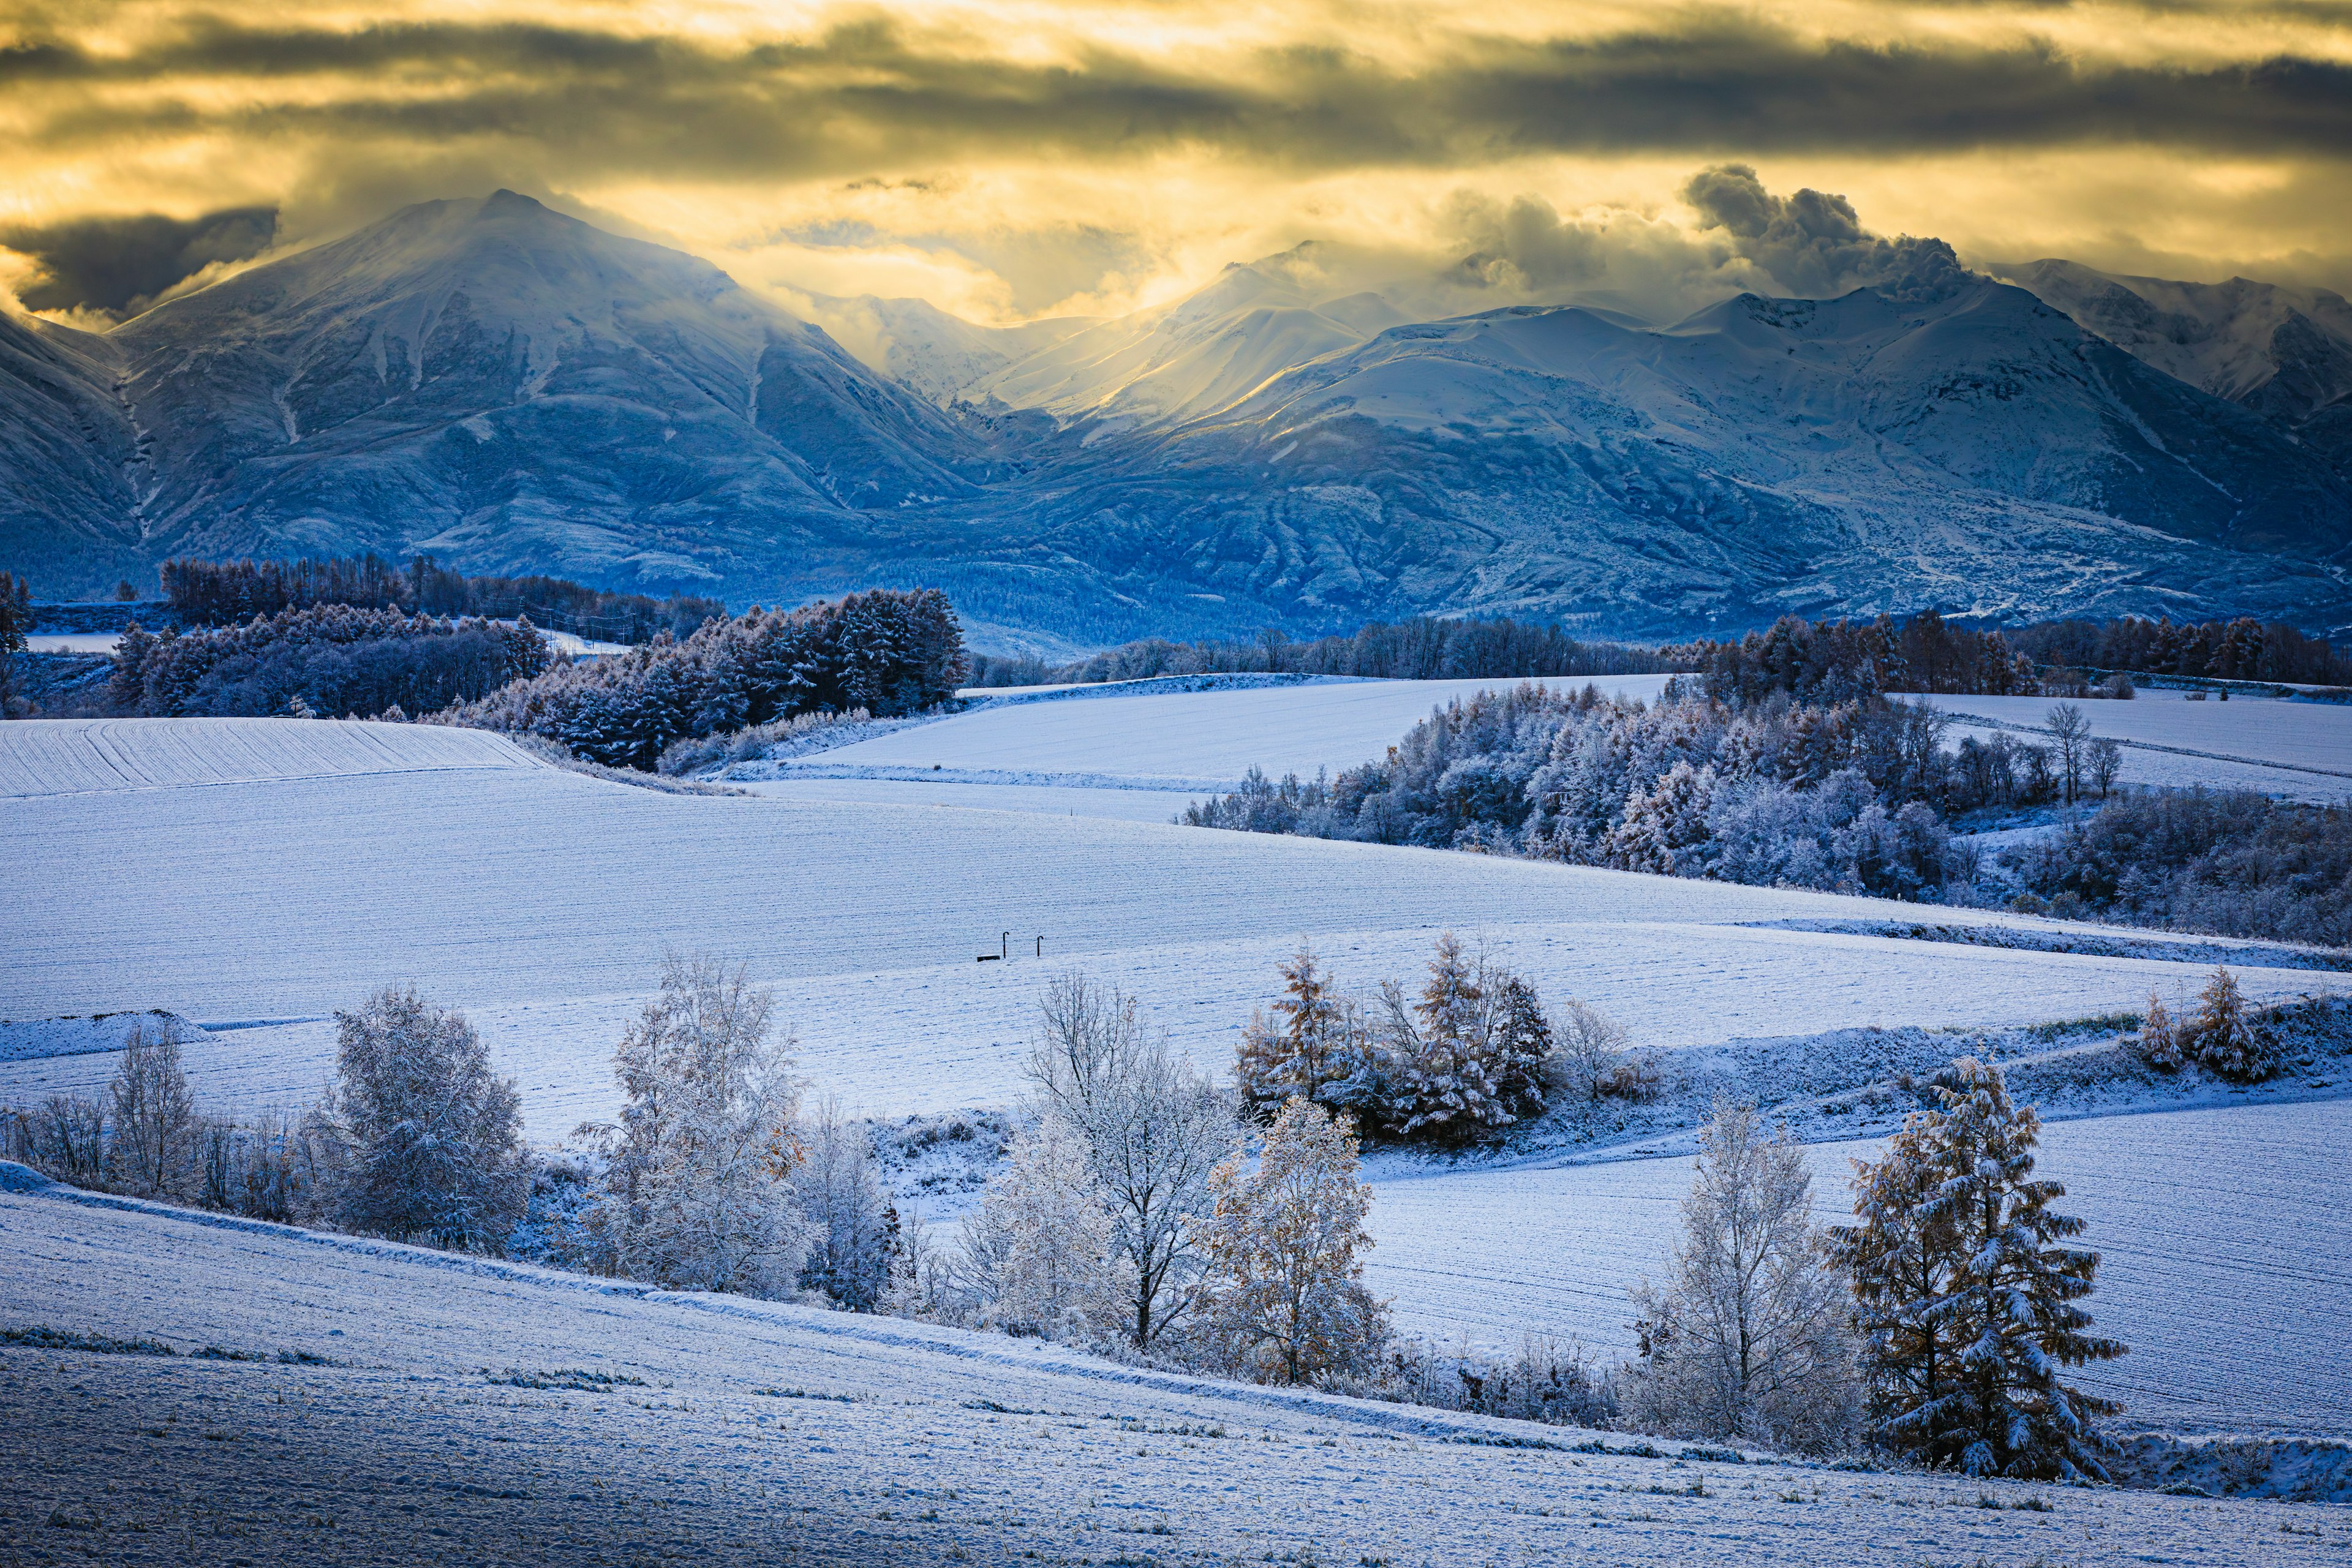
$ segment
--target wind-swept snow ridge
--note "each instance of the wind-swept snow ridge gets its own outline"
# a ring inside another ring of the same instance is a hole
[[[374,721],[209,718],[29,721],[10,724],[0,750],[0,799],[427,772],[538,771],[546,766],[503,737],[473,730]]]

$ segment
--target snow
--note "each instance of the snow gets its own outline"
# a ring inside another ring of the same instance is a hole
[[[942,772],[934,779],[793,777],[813,770],[794,769],[786,777],[730,780],[761,795],[788,800],[850,805],[871,804],[994,810],[1053,816],[1074,816],[1152,823],[1168,823],[1207,792],[1075,784],[995,783]]]
[[[340,776],[383,777],[414,772],[544,772],[546,767],[502,737],[478,731],[375,722],[265,719],[24,721],[8,725],[0,752],[0,798],[27,798]]]
[[[1001,703],[824,753],[795,767],[887,776],[936,769],[994,774],[1003,782],[1037,774],[1199,790],[1231,789],[1255,765],[1275,780],[1293,772],[1305,778],[1376,760],[1434,708],[1516,682],[1479,679],[1416,681],[1328,679],[1253,689],[1157,690],[1151,681],[1099,689],[1100,700],[1077,700],[1090,689],[1076,688],[1059,700]],[[1602,690],[1654,699],[1669,676],[1592,678]],[[1579,689],[1589,681],[1570,677],[1549,684]]]
[[[105,1054],[110,1070],[130,1030],[142,1026],[194,1036],[194,1026],[171,1014],[157,1011],[16,1020],[0,1019],[0,1063],[85,1055]]]
[[[26,637],[26,651],[36,653],[111,654],[119,644],[121,634],[117,632],[91,632],[88,633],[46,633],[27,634]]]
[[[2352,1131],[2352,1102],[2336,1100],[2096,1118],[2046,1125],[2037,1173],[2067,1185],[2062,1212],[2079,1213],[2105,1262],[2090,1307],[2101,1328],[2134,1347],[2128,1358],[2078,1373],[2082,1383],[2126,1402],[2131,1422],[2177,1430],[2246,1429],[2352,1436],[2352,1369],[2341,1351],[2352,1325],[2352,1179],[2339,1155]],[[1546,1331],[1615,1355],[1633,1349],[1624,1289],[1645,1272],[1656,1275],[1674,1239],[1692,1162],[1680,1157],[1528,1169],[1398,1175],[1376,1181],[1368,1280],[1394,1300],[1400,1326],[1446,1344],[1460,1337],[1513,1350],[1522,1331]],[[1827,1224],[1847,1217],[1849,1161],[1875,1152],[1874,1140],[1811,1145],[1817,1214]]]
[[[1693,1458],[1668,1442],[1652,1458],[1572,1448],[1594,1435],[1118,1366],[1049,1344],[740,1299],[686,1295],[11,1183],[0,1194],[0,1323],[116,1339],[157,1338],[184,1353],[166,1358],[0,1344],[0,1469],[39,1481],[0,1499],[0,1539],[55,1540],[54,1516],[91,1524],[76,1541],[126,1563],[222,1557],[325,1563],[503,1561],[554,1539],[562,1561],[643,1561],[724,1551],[732,1563],[1129,1561],[1693,1563],[1735,1548],[1741,1563],[1822,1567],[1905,1561],[2153,1559],[2290,1564],[2335,1561],[2331,1520],[2257,1504]],[[261,1360],[194,1359],[205,1345]]]
[[[2323,772],[2345,781],[2338,793],[2352,793],[2352,705],[2242,698],[2227,701],[2186,701],[2180,692],[2144,693],[2132,700],[2072,700],[2097,736],[2111,737],[2128,746],[2166,746],[2255,764]],[[2061,700],[2045,698],[1928,695],[1907,698],[1950,711],[1963,725],[1972,719],[2040,731]]]

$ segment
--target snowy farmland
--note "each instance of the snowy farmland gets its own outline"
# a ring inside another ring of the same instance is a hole
[[[2352,705],[2257,699],[2188,701],[2180,691],[2149,690],[2128,701],[2085,700],[2074,701],[2095,736],[2114,739],[2123,746],[2122,783],[2169,787],[2206,786],[2251,789],[2287,798],[2330,803],[2352,797]],[[2057,700],[2046,698],[1930,695],[1907,699],[1941,708],[1954,716],[1953,742],[1971,732],[1981,742],[2004,730],[2019,740],[2047,739],[2042,728]]]
[[[2133,1346],[2129,1357],[2080,1371],[2080,1382],[2126,1404],[2126,1423],[2173,1430],[2269,1430],[2352,1436],[2352,1369],[2342,1350],[2352,1331],[2352,1176],[2339,1152],[2352,1139],[2352,1102],[2334,1101],[2101,1117],[2046,1125],[2037,1174],[2063,1182],[2069,1196],[2057,1206],[2089,1222],[2084,1241],[2105,1259],[2093,1307],[2102,1328]],[[1693,1162],[1678,1157],[1465,1172],[1386,1173],[1377,1181],[1368,1279],[1395,1303],[1400,1327],[1445,1345],[1460,1338],[1508,1350],[1522,1331],[1546,1332],[1617,1356],[1633,1350],[1625,1288],[1646,1272],[1655,1278],[1676,1231]],[[1850,1162],[1876,1152],[1869,1141],[1811,1145],[1815,1208],[1823,1223],[1851,1221]]]
[[[1350,985],[1415,975],[1441,929],[1481,939],[1549,996],[1580,995],[1627,1022],[1636,1044],[1683,1052],[1879,1026],[1997,1029],[2122,1012],[2201,984],[2215,952],[2244,953],[2240,978],[2254,997],[2300,995],[2333,979],[2241,944],[2211,943],[2197,956],[2084,927],[1979,911],[1937,911],[1977,942],[1907,940],[1916,907],[1417,849],[1201,830],[1080,811],[1073,797],[1153,797],[1151,780],[1219,777],[1244,754],[1281,768],[1338,765],[1379,726],[1383,746],[1428,709],[1429,692],[1364,694],[1396,683],[1337,682],[1253,691],[1091,697],[983,710],[825,754],[895,746],[873,769],[1086,777],[1082,784],[950,783],[887,776],[810,780],[782,798],[663,795],[555,769],[495,736],[427,727],[271,720],[29,722],[0,726],[0,849],[19,878],[1,917],[0,1020],[165,1007],[207,1026],[186,1050],[191,1081],[206,1109],[240,1113],[310,1103],[331,1066],[332,1013],[386,979],[412,978],[479,1024],[499,1070],[520,1078],[530,1136],[547,1142],[614,1109],[608,1056],[669,946],[726,953],[777,989],[807,1077],[856,1114],[902,1116],[1013,1101],[1039,985],[1065,965],[1126,987],[1195,1061],[1222,1072],[1239,1026],[1276,991],[1275,962],[1307,938]],[[1554,1169],[1381,1170],[1373,1277],[1411,1330],[1507,1346],[1526,1328],[1621,1348],[1623,1286],[1657,1258],[1687,1172],[1681,1160]],[[2222,1266],[2138,1277],[2126,1259],[2161,1254],[2169,1218],[2063,1168],[2115,1258],[2116,1308],[2147,1354],[2111,1372],[2125,1383],[2152,1368],[2176,1387],[2179,1422],[2343,1427],[2315,1347],[2339,1343],[2341,1282],[2321,1271],[2266,1297]],[[2318,1162],[2339,1124],[2267,1107],[2215,1113],[2202,1163],[2231,1154],[2249,1190]],[[114,1065],[81,1028],[19,1029],[64,1051],[0,1063],[0,1101],[100,1087]],[[2295,1198],[2258,1204],[2273,1253],[2341,1259],[2343,1194],[2299,1177]],[[2109,1127],[2116,1165],[2157,1191],[2177,1116],[2069,1124],[2052,1132],[2053,1162]],[[2257,1301],[2285,1322],[2304,1389],[2233,1374],[2264,1328],[2250,1313],[2215,1319],[2211,1300]],[[1234,741],[1168,704],[1251,700]],[[1024,725],[1053,765],[1015,770],[1005,725]]]
[[[1979,1560],[1989,1540],[2008,1562],[2336,1563],[2351,1540],[2333,1512],[2287,1505],[1847,1471],[1457,1415],[1140,1371],[1044,1343],[738,1298],[684,1295],[17,1184],[0,1186],[0,1325],[52,1330],[53,1344],[0,1344],[0,1546],[23,1560],[166,1563],[211,1561],[390,1563],[645,1562],[714,1554],[731,1562],[875,1565],[920,1562],[1507,1563],[1853,1564]]]

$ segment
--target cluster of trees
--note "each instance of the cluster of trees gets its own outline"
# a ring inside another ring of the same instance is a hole
[[[527,620],[508,624],[475,619],[451,620],[393,610],[323,605],[207,630],[147,632],[133,623],[118,642],[107,694],[115,712],[146,716],[423,713],[475,699],[547,669],[551,656],[545,640]]]
[[[1055,666],[1034,656],[974,657],[971,683],[980,686],[1091,683],[1206,673],[1274,672],[1409,679],[1581,677],[1666,671],[1691,668],[1653,649],[1601,642],[1579,642],[1556,625],[1524,624],[1502,618],[1456,619],[1417,617],[1397,624],[1370,623],[1353,634],[1296,643],[1271,627],[1252,642],[1208,640],[1181,644],[1151,637]]]
[[[1954,803],[1960,780],[1937,745],[1946,722],[1935,710],[1876,700],[1813,707],[1774,695],[1740,707],[1675,684],[1655,704],[1528,685],[1455,701],[1415,727],[1384,759],[1325,780],[1273,784],[1254,773],[1240,792],[1188,807],[1184,820],[1196,826],[1455,847],[1733,881],[1851,889],[1918,900],[1970,879],[1974,868],[1954,851],[1935,805]]]
[[[717,599],[676,594],[663,600],[644,595],[600,590],[549,576],[470,576],[438,565],[432,556],[419,554],[404,569],[373,554],[348,558],[218,562],[176,558],[159,570],[164,596],[184,626],[226,626],[315,605],[340,605],[443,617],[528,618],[543,626],[604,641],[646,643],[663,631],[683,637],[725,608]]]
[[[1286,989],[1269,1016],[1255,1011],[1236,1044],[1235,1083],[1244,1112],[1265,1121],[1296,1099],[1323,1107],[1378,1136],[1443,1142],[1473,1138],[1540,1114],[1555,1093],[1588,1101],[1612,1096],[1643,1100],[1654,1091],[1659,1075],[1654,1059],[1633,1054],[1616,1023],[1574,999],[1555,1014],[1547,1010],[1530,982],[1483,953],[1469,954],[1451,931],[1440,934],[1421,994],[1411,1000],[1395,980],[1382,981],[1370,1000],[1341,991],[1307,947],[1280,967]]]
[[[2149,1065],[2164,1072],[2178,1072],[2191,1064],[2225,1080],[2244,1083],[2258,1082],[2276,1073],[2284,1059],[2277,1014],[2261,1015],[2249,1010],[2235,979],[2225,967],[2219,967],[2200,995],[2195,1008],[2176,1020],[2158,996],[2152,993],[2136,1040],[2137,1054]]]
[[[2308,805],[2273,800],[2252,791],[2200,791],[2126,795],[2028,845],[2012,857],[2023,890],[2012,906],[2030,912],[2110,920],[2138,925],[2336,946],[2352,945],[2352,807]]]
[[[2032,660],[2011,648],[2000,631],[1975,632],[1951,626],[1932,610],[1900,624],[1885,616],[1870,623],[1811,621],[1786,616],[1766,631],[1750,632],[1737,641],[1702,640],[1660,651],[1701,674],[1706,693],[1721,701],[1748,706],[1779,692],[1803,704],[1833,705],[1903,691],[1969,694],[2032,694],[2041,689]]]
[[[754,608],[743,616],[709,620],[682,641],[660,634],[649,645],[597,660],[562,664],[439,716],[441,721],[543,736],[597,763],[652,771],[666,750],[681,740],[726,734],[804,713],[863,710],[878,718],[911,713],[944,701],[962,684],[968,668],[960,624],[945,596],[935,590],[880,590],[787,611]]]
[[[2104,1479],[2112,1443],[2095,1424],[2121,1407],[2064,1382],[2063,1369],[2124,1354],[2124,1345],[2095,1334],[2082,1301],[2093,1289],[2099,1255],[2070,1244],[2084,1226],[2051,1207],[2064,1187],[2034,1175],[2038,1115],[2011,1102],[2000,1069],[1963,1057],[1934,1080],[1935,1106],[1912,1114],[1875,1161],[1856,1162],[1853,1225],[1822,1228],[1811,1220],[1811,1180],[1801,1152],[1784,1131],[1771,1137],[1753,1105],[1719,1103],[1703,1132],[1681,1237],[1662,1281],[1634,1289],[1640,1354],[1624,1377],[1624,1405],[1637,1425],[1669,1436],[1738,1439],[1806,1452],[1838,1452],[1860,1440],[1904,1459],[1975,1475],[2047,1479]]]
[[[2343,686],[2352,684],[2352,659],[2330,644],[2283,623],[2261,623],[2250,618],[2186,624],[2124,617],[2108,621],[2070,620],[2037,624],[2010,630],[2008,639],[2019,651],[2043,665],[2137,672],[2180,677]]]

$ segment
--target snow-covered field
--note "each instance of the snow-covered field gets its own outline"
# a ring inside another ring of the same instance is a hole
[[[2064,1183],[2069,1196],[2059,1207],[2089,1222],[2084,1241],[2105,1257],[2092,1307],[2102,1329],[2134,1347],[2127,1358],[2081,1370],[2081,1382],[2127,1404],[2126,1423],[2173,1430],[2272,1430],[2352,1436],[2352,1366],[2343,1350],[2352,1328],[2352,1176],[2339,1152],[2352,1138],[2352,1102],[2332,1101],[2105,1117],[2046,1125],[2037,1174]],[[1523,1331],[1547,1332],[1616,1357],[1633,1349],[1625,1289],[1645,1273],[1655,1279],[1677,1233],[1692,1162],[1675,1158],[1587,1163],[1544,1169],[1384,1173],[1375,1183],[1368,1279],[1393,1301],[1400,1326],[1446,1345],[1460,1338],[1509,1351]],[[1811,1145],[1815,1206],[1825,1224],[1850,1218],[1850,1160],[1875,1153],[1874,1141]]]
[[[22,878],[0,921],[12,960],[0,977],[0,1018],[164,1006],[206,1024],[321,1018],[386,980],[407,977],[477,1016],[502,1067],[522,1077],[534,1135],[551,1136],[609,1106],[608,1050],[669,945],[736,956],[782,993],[810,1075],[861,1111],[907,1113],[1008,1099],[1037,988],[1050,970],[1073,963],[1134,991],[1186,1050],[1219,1068],[1252,1007],[1274,994],[1276,961],[1308,937],[1353,984],[1415,973],[1438,930],[1484,934],[1548,994],[1585,995],[1625,1018],[1642,1044],[1677,1047],[1879,1024],[2014,1025],[2122,1010],[2197,977],[2189,964],[1759,927],[1765,921],[1907,919],[1905,906],[1446,853],[1038,814],[873,804],[663,795],[539,765],[494,738],[428,728],[257,720],[102,727],[21,723],[0,729],[1,777],[54,765],[81,784],[103,770],[56,762],[75,736],[115,749],[110,774],[189,785],[16,797],[0,816],[0,850]],[[189,1051],[199,1094],[225,1110],[307,1100],[322,1078],[328,1030],[315,1023],[215,1035]],[[374,773],[326,773],[206,787],[187,758],[220,752],[224,775],[313,767],[312,751],[349,730],[351,749],[414,743]],[[0,1097],[19,1097],[106,1070],[101,1058],[0,1066]],[[2302,994],[2313,974],[2251,966],[2243,978],[2256,995]],[[2061,929],[2011,916],[1969,913],[1962,921],[2005,929]],[[1013,963],[973,963],[1009,945]]]
[[[2227,702],[2186,700],[2183,691],[2149,690],[2128,701],[2082,700],[2073,703],[2090,722],[2092,733],[2124,744],[2123,782],[2175,787],[2198,785],[2248,788],[2293,798],[2333,802],[2352,796],[2352,705],[2239,698]],[[1934,695],[1909,699],[1938,707],[1955,715],[1954,742],[1969,731],[1985,740],[2001,728],[2026,741],[2044,727],[2056,699]]]
[[[1275,962],[1308,937],[1349,984],[1414,975],[1440,929],[1482,937],[1549,996],[1582,995],[1627,1022],[1637,1044],[1680,1050],[1875,1026],[2006,1027],[2121,1012],[2200,984],[2210,960],[2052,952],[1872,935],[1869,922],[1914,919],[1911,906],[1396,847],[1197,830],[1078,812],[1076,796],[1147,796],[1148,789],[811,779],[785,798],[661,795],[551,768],[494,736],[426,727],[256,719],[0,725],[0,858],[15,874],[0,912],[0,1019],[165,1007],[213,1026],[186,1048],[199,1102],[225,1112],[298,1107],[314,1099],[331,1065],[332,1013],[385,980],[409,978],[477,1019],[500,1069],[520,1079],[530,1135],[549,1142],[612,1108],[608,1054],[669,946],[725,953],[778,991],[810,1080],[856,1114],[902,1115],[1011,1101],[1039,985],[1066,964],[1128,988],[1196,1061],[1222,1071],[1239,1025],[1276,991]],[[1621,1345],[1623,1286],[1659,1254],[1685,1178],[1683,1163],[1381,1174],[1374,1275],[1409,1328],[1495,1343],[1532,1327]],[[2053,1128],[2052,1166],[2075,1188],[2114,1258],[2108,1289],[2145,1354],[2112,1373],[2126,1382],[2154,1366],[2184,1423],[2262,1422],[2343,1430],[2316,1403],[2344,1396],[2317,1373],[2345,1280],[2308,1270],[2268,1295],[2230,1277],[2231,1259],[2138,1276],[2126,1259],[2162,1255],[2177,1215],[2154,1205],[2186,1115]],[[1428,705],[1384,711],[1390,682],[1010,704],[860,743],[982,771],[1015,755],[1000,724],[1025,725],[1054,767],[1122,782],[1218,774],[1240,759],[1332,766],[1378,723],[1400,734]],[[2341,1261],[2349,1241],[2323,1211],[2347,1197],[2320,1170],[2346,1127],[2269,1107],[2221,1113],[2191,1159],[2207,1222],[2260,1212],[2260,1246]],[[0,1101],[102,1085],[114,1059],[103,1052],[0,1062]],[[2261,1312],[2293,1313],[2304,1394],[2253,1368]],[[1990,912],[1937,911],[1939,922],[2035,941],[2086,929]],[[2255,997],[2305,994],[2331,977],[2252,962],[2239,973]],[[1177,704],[1244,700],[1234,741]],[[933,790],[992,791],[985,809],[941,805]],[[2214,1300],[2255,1307],[2201,1317]],[[2113,1127],[2111,1151],[2080,1141]]]
[[[1597,1435],[1137,1371],[1042,1343],[741,1299],[683,1295],[44,1190],[0,1190],[0,1327],[166,1343],[171,1357],[0,1344],[0,1552],[17,1562],[321,1563],[635,1563],[707,1557],[748,1563],[877,1565],[907,1563],[1671,1563],[1846,1564],[2144,1561],[2289,1565],[2339,1562],[2352,1537],[2334,1510],[1838,1470],[1655,1446],[1656,1458],[1574,1449]],[[197,1359],[205,1346],[251,1360]]]

